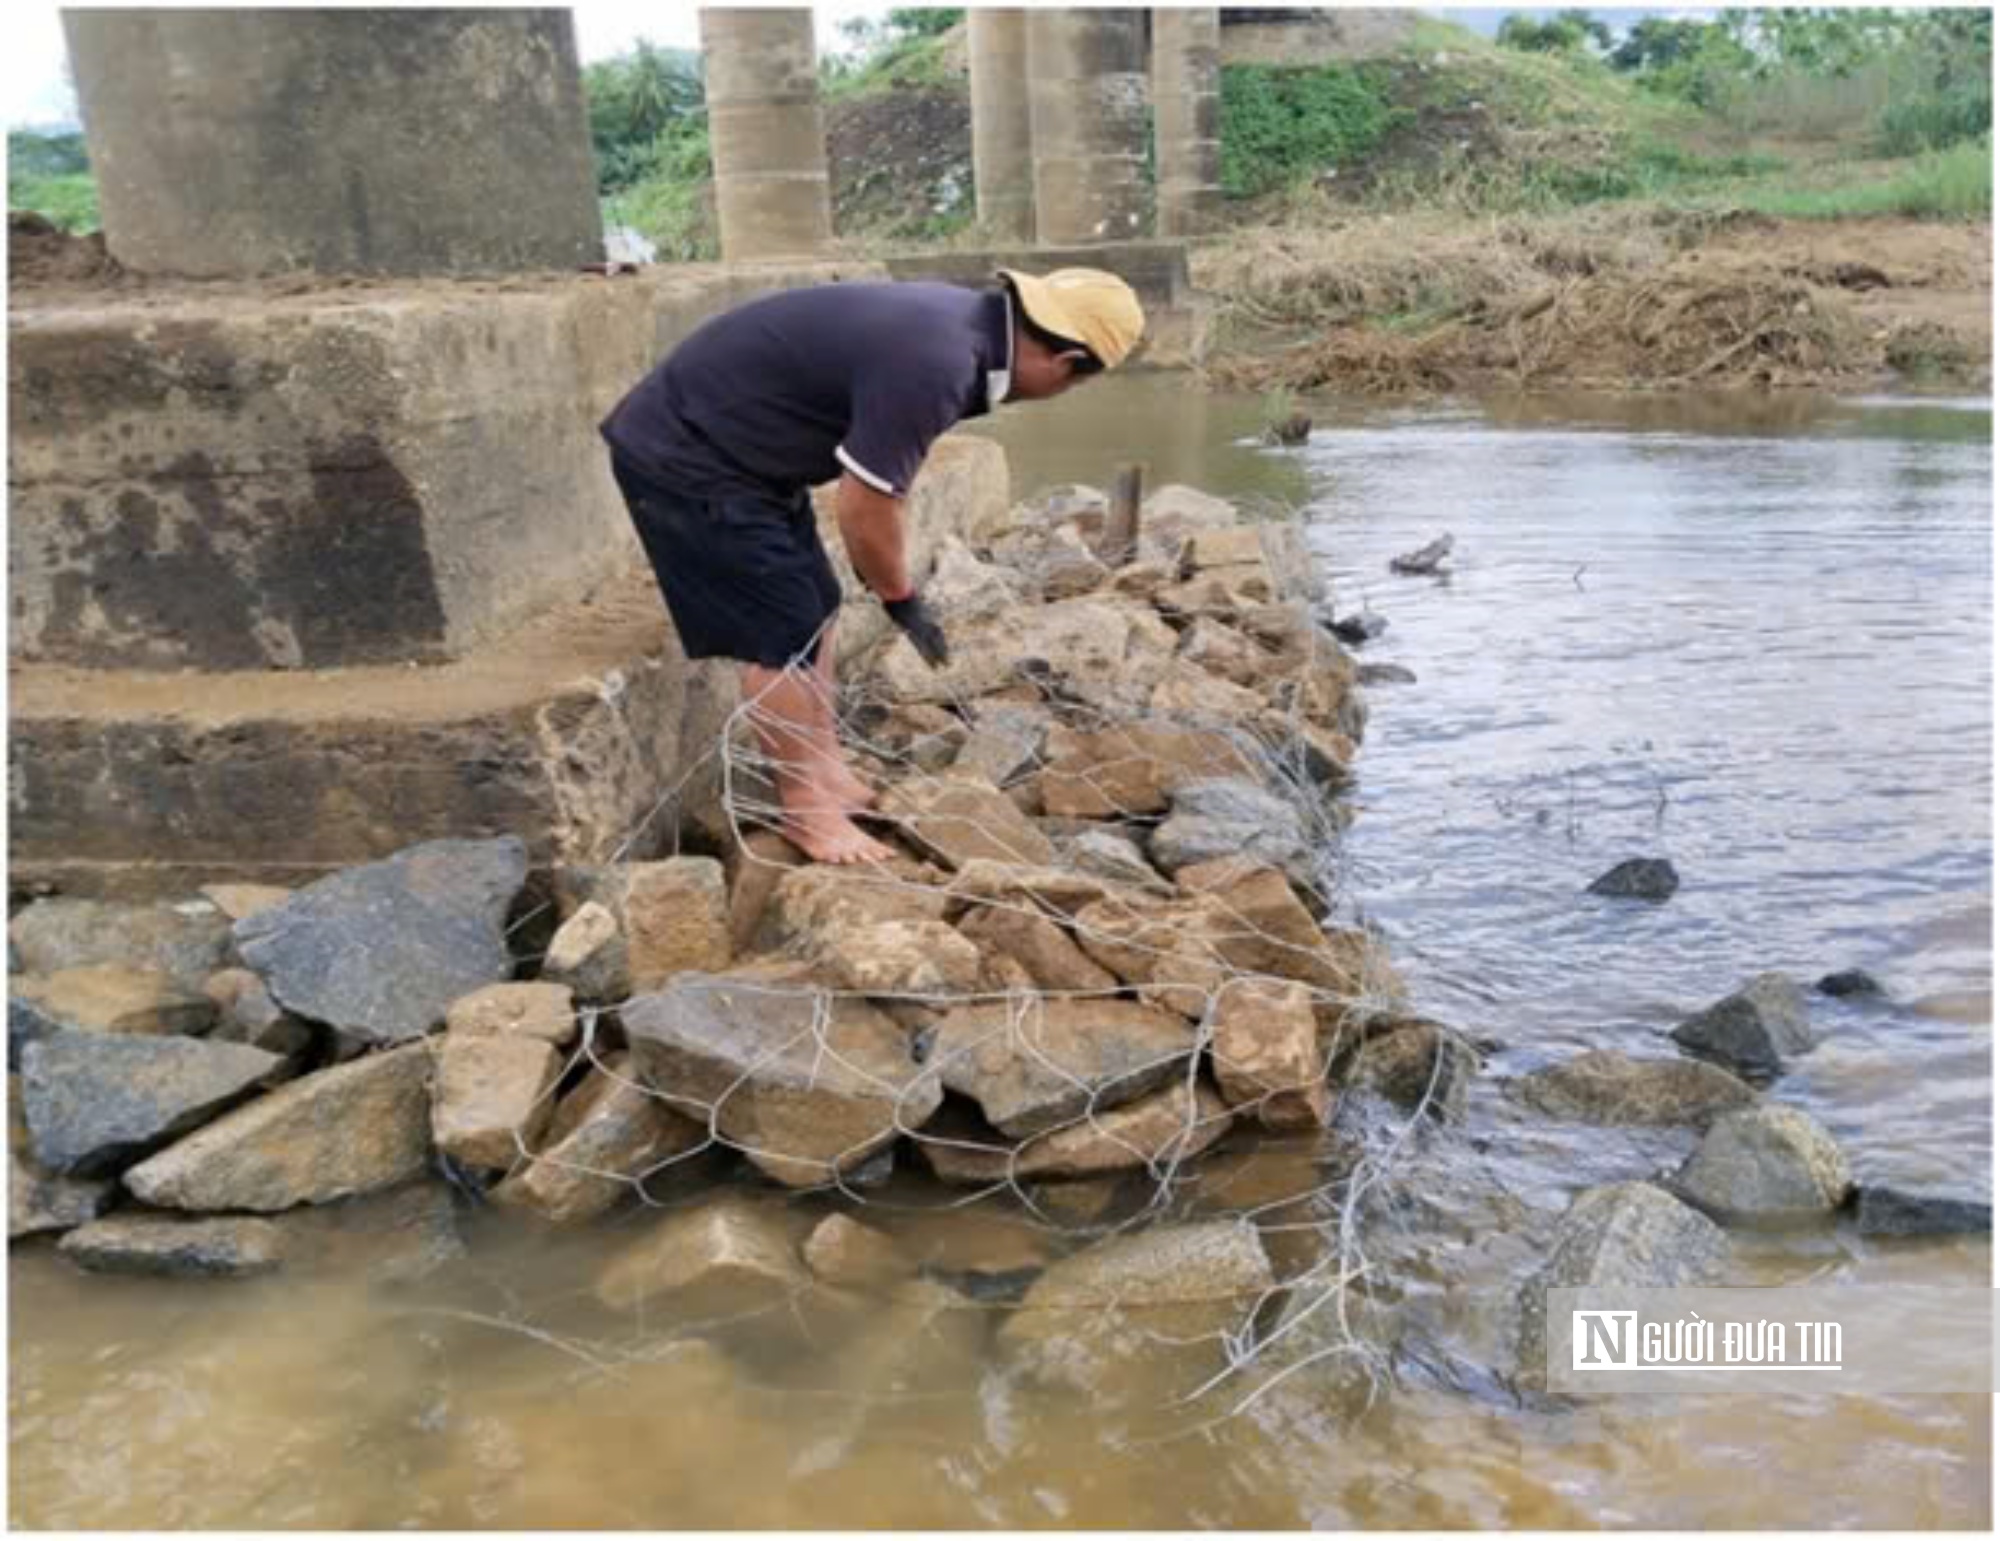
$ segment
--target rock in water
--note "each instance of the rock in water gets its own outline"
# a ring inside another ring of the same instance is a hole
[[[118,1188],[114,1178],[90,1179],[61,1176],[44,1171],[19,1150],[10,1151],[9,1200],[11,1239],[54,1231],[66,1231],[97,1217],[109,1206]]]
[[[1436,1024],[1411,1018],[1388,1031],[1368,1039],[1356,1055],[1348,1073],[1349,1084],[1365,1086],[1409,1112],[1421,1108],[1439,1122],[1455,1122],[1464,1117],[1472,1080],[1478,1075],[1479,1053],[1462,1037]]]
[[[238,1217],[192,1220],[175,1216],[123,1214],[94,1221],[66,1234],[58,1249],[81,1267],[96,1272],[166,1276],[245,1277],[278,1269],[283,1259],[282,1233],[273,1222]]]
[[[1784,1225],[1824,1217],[1845,1203],[1852,1185],[1847,1162],[1831,1135],[1811,1117],[1788,1106],[1763,1106],[1719,1117],[1674,1178],[1675,1191],[1723,1223]]]
[[[228,963],[231,922],[220,910],[205,902],[180,905],[133,904],[59,898],[38,900],[19,913],[9,925],[9,938],[18,954],[19,972],[46,975],[72,968],[100,964],[156,969],[172,975],[183,989],[198,990],[205,977]]]
[[[1386,632],[1390,624],[1384,616],[1370,612],[1362,612],[1335,620],[1329,629],[1339,640],[1350,645],[1362,645]]]
[[[146,1203],[175,1209],[273,1211],[375,1191],[424,1175],[431,1163],[430,1106],[431,1053],[428,1044],[418,1043],[375,1054],[308,1076],[227,1115],[125,1173],[125,1186]]]
[[[1640,1181],[1593,1187],[1578,1195],[1561,1220],[1547,1261],[1522,1291],[1521,1371],[1529,1379],[1539,1381],[1546,1368],[1547,1293],[1554,1288],[1676,1288],[1715,1283],[1728,1252],[1728,1238],[1713,1222],[1660,1188]]]
[[[1228,982],[1218,994],[1213,1010],[1211,1056],[1219,1089],[1226,1102],[1273,1130],[1317,1128],[1329,1121],[1332,1105],[1311,996],[1302,984],[1253,979]]]
[[[236,924],[235,940],[247,964],[263,977],[281,1006],[364,1042],[393,1043],[421,1035],[443,1021],[451,1003],[485,985],[507,980],[511,970],[504,929],[508,909],[525,881],[528,855],[520,839],[506,837],[492,840],[440,840],[414,846],[388,859],[335,874]]]
[[[1885,993],[1882,986],[1872,975],[1861,969],[1850,969],[1823,976],[1813,988],[1819,993],[1838,998],[1863,997],[1880,997]]]
[[[1633,858],[1618,864],[1589,885],[1588,892],[1599,896],[1663,902],[1675,893],[1679,885],[1678,874],[1670,861],[1654,858]]]
[[[1639,1061],[1612,1050],[1594,1050],[1524,1077],[1511,1088],[1520,1099],[1549,1116],[1602,1125],[1661,1126],[1704,1122],[1717,1114],[1755,1103],[1755,1091],[1729,1072],[1703,1062],[1681,1059]]]
[[[812,1280],[787,1233],[780,1209],[739,1195],[721,1195],[665,1217],[610,1262],[599,1277],[595,1295],[605,1306],[619,1311],[666,1298],[680,1311],[695,1316],[742,1313],[781,1306],[788,1298],[811,1287]]]
[[[918,1266],[891,1236],[837,1212],[824,1218],[814,1229],[802,1248],[805,1262],[815,1276],[826,1283],[866,1290],[879,1290],[915,1275]]]
[[[1224,1364],[1224,1335],[1242,1332],[1275,1291],[1274,1274],[1255,1227],[1233,1220],[1158,1227],[1097,1244],[1054,1265],[1033,1285],[1000,1330],[999,1341],[1007,1362],[1037,1380],[1069,1386],[1089,1394],[1107,1393],[1141,1360],[1171,1359],[1191,1381]]]
[[[1816,1041],[1809,1022],[1804,995],[1796,983],[1782,973],[1770,972],[1758,976],[1741,990],[1684,1021],[1672,1031],[1672,1039],[1693,1053],[1720,1062],[1744,1075],[1759,1078],[1775,1077],[1784,1067],[1786,1057],[1808,1051]]]
[[[632,1052],[644,1078],[676,1111],[711,1126],[767,1173],[792,1186],[813,1185],[856,1167],[931,1116],[943,1097],[936,1076],[917,1067],[907,1034],[866,1002],[831,996],[807,984],[734,976],[681,975],[663,991],[633,999],[621,1012]]]
[[[495,1202],[531,1209],[558,1223],[592,1218],[638,1190],[639,1182],[678,1157],[689,1154],[708,1144],[707,1126],[670,1110],[659,1094],[639,1083],[628,1055],[616,1054],[592,1069],[584,1083],[560,1103],[535,1158],[493,1191]]]
[[[186,1039],[61,1032],[31,1044],[24,1050],[23,1101],[35,1159],[51,1171],[89,1176],[108,1173],[205,1123],[255,1091],[281,1064],[280,1057],[248,1046]]]
[[[1918,1195],[1890,1188],[1864,1185],[1857,1190],[1855,1227],[1864,1235],[1895,1237],[1991,1234],[1991,1203],[1938,1195]]]
[[[1416,684],[1419,676],[1405,666],[1393,663],[1380,662],[1360,665],[1357,670],[1357,682],[1363,686],[1394,684]]]

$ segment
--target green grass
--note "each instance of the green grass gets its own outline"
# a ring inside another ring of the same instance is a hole
[[[1245,197],[1271,192],[1364,157],[1403,115],[1391,106],[1377,77],[1365,69],[1338,64],[1299,68],[1248,64],[1224,65],[1220,85],[1221,186],[1228,196]]]
[[[38,213],[73,234],[85,234],[99,229],[101,223],[94,177],[87,172],[56,176],[16,176],[9,179],[9,209]]]
[[[1892,216],[1949,220],[1974,220],[1991,218],[1993,171],[1991,139],[1980,139],[1916,158],[1890,177],[1819,188],[1796,188],[1768,185],[1746,188],[1732,200],[1742,207],[1776,216],[1805,219]]]

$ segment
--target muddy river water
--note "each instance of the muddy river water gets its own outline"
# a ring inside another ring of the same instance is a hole
[[[803,1310],[690,1338],[686,1322],[606,1317],[589,1294],[596,1268],[629,1231],[550,1235],[488,1213],[467,1220],[468,1255],[420,1283],[387,1289],[329,1277],[191,1286],[83,1277],[38,1244],[11,1258],[11,1520],[20,1526],[161,1527],[1987,1527],[1990,1521],[1990,1398],[1618,1397],[1551,1409],[1508,1393],[1506,1303],[1579,1186],[1654,1173],[1686,1153],[1688,1134],[1591,1129],[1523,1115],[1499,1090],[1505,1079],[1589,1045],[1658,1053],[1673,1022],[1760,971],[1871,970],[1889,995],[1867,1007],[1814,998],[1825,1040],[1771,1091],[1829,1126],[1862,1180],[1989,1197],[1991,1008],[1991,406],[1983,401],[1551,401],[1401,408],[1315,405],[1319,427],[1301,450],[1256,448],[1258,408],[1167,377],[1116,381],[998,419],[1020,494],[1143,459],[1151,476],[1301,509],[1344,614],[1371,608],[1390,625],[1360,656],[1405,665],[1418,682],[1374,688],[1353,824],[1341,851],[1342,907],[1381,929],[1420,1009],[1472,1033],[1490,1052],[1462,1129],[1411,1141],[1406,1199],[1375,1218],[1366,1250],[1415,1328],[1390,1377],[1370,1389],[1338,1360],[1250,1361],[1199,1401],[1164,1360],[1095,1400],[1030,1390],[1002,1375],[978,1335]],[[1986,1241],[1874,1242],[1838,1227],[1739,1244],[1740,1281],[1987,1283]],[[1260,1209],[1279,1261],[1304,1262],[1331,1226],[1313,1206],[1259,1207],[1322,1187],[1323,1147],[1297,1141],[1210,1156],[1175,1206],[1207,1215]],[[942,1267],[972,1256],[1031,1266],[1068,1243],[992,1201],[948,1212],[937,1189],[890,1185],[868,1216]],[[1684,885],[1666,906],[1608,905],[1581,892],[1600,871],[1635,853],[1670,856]],[[1458,542],[1449,580],[1392,578],[1386,560],[1448,531]]]

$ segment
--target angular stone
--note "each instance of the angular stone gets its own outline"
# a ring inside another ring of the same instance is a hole
[[[381,1192],[286,1212],[271,1222],[281,1230],[287,1271],[359,1278],[372,1285],[401,1285],[419,1282],[466,1255],[451,1186],[442,1179],[421,1178]]]
[[[23,1103],[36,1161],[52,1171],[90,1176],[108,1173],[206,1122],[255,1091],[281,1065],[277,1056],[244,1046],[183,1039],[58,1032],[24,1049]]]
[[[552,1044],[526,1037],[471,1037],[447,1033],[436,1045],[437,1065],[431,1111],[433,1142],[440,1151],[471,1168],[491,1170],[511,1169],[533,1148],[554,1109],[553,1088],[561,1069],[561,1058]]]
[[[1084,952],[1126,984],[1137,987],[1141,1000],[1197,1021],[1206,1015],[1209,999],[1231,972],[1211,942],[1207,927],[1213,917],[1204,899],[1136,904],[1120,899],[1108,899],[1084,906],[1075,917],[1075,935]]]
[[[1062,993],[1083,992],[1111,992],[1120,981],[1086,955],[1066,931],[1040,913],[1003,906],[977,907],[959,923],[958,930],[986,954],[1010,957],[1021,965],[1032,987]]]
[[[1521,1292],[1520,1369],[1532,1381],[1538,1381],[1546,1371],[1547,1291],[1565,1288],[1680,1288],[1715,1283],[1729,1250],[1726,1235],[1706,1217],[1658,1187],[1641,1181],[1593,1187],[1578,1195],[1560,1221],[1547,1260]]]
[[[118,1188],[114,1178],[93,1179],[64,1176],[46,1171],[18,1150],[10,1150],[9,1189],[10,1239],[54,1231],[66,1231],[97,1217],[109,1206]]]
[[[1350,997],[1390,993],[1394,975],[1369,969],[1374,958],[1365,951],[1358,958],[1353,938],[1323,931],[1281,872],[1250,855],[1221,858],[1224,865],[1206,868],[1200,889],[1205,920],[1201,930],[1215,954],[1237,971],[1299,981],[1316,989]],[[1185,867],[1176,879],[1205,869]]]
[[[1720,1067],[1687,1059],[1635,1060],[1614,1050],[1593,1050],[1521,1078],[1511,1089],[1520,1099],[1546,1115],[1600,1125],[1662,1126],[1705,1122],[1717,1114],[1755,1103],[1754,1090]]]
[[[915,1275],[917,1263],[905,1254],[894,1238],[841,1213],[828,1215],[812,1230],[803,1247],[804,1260],[813,1275],[826,1283],[874,1291]]]
[[[899,832],[948,868],[957,869],[975,858],[1042,866],[1054,862],[1055,851],[1049,840],[991,783],[969,773],[905,782],[888,790],[880,799],[880,813],[896,822]]]
[[[199,892],[233,923],[283,902],[291,897],[293,889],[273,885],[242,883],[220,883],[203,886]]]
[[[799,1258],[777,1207],[736,1195],[724,1195],[667,1215],[611,1261],[599,1275],[595,1292],[600,1302],[613,1310],[628,1310],[656,1302],[671,1303],[677,1313],[688,1316],[737,1315],[777,1305],[812,1287],[812,1279]]]
[[[981,702],[975,723],[953,762],[953,769],[981,778],[1002,789],[1037,766],[1052,719],[1044,708],[1009,703]]]
[[[568,988],[575,998],[594,1003],[616,1003],[630,993],[626,945],[616,917],[602,903],[586,902],[560,926],[551,941],[542,961],[542,981]]]
[[[253,971],[238,968],[217,971],[204,985],[204,992],[217,1011],[216,1024],[209,1034],[211,1041],[240,1043],[285,1057],[304,1055],[312,1046],[316,1035],[312,1025],[281,1010],[264,983]]]
[[[938,1031],[925,1063],[949,1089],[976,1099],[989,1122],[1013,1139],[1027,1138],[1128,1103],[1184,1072],[1197,1047],[1195,1032],[1184,1019],[1143,1005],[1119,1000],[1031,999],[1018,1008],[1007,1002],[965,1007],[951,1013]]]
[[[1262,529],[1256,525],[1239,525],[1230,528],[1198,530],[1190,536],[1182,550],[1182,567],[1189,575],[1217,568],[1232,568],[1266,564]]]
[[[1254,1226],[1233,1220],[1157,1227],[1103,1241],[1054,1265],[1029,1289],[1019,1308],[1004,1321],[997,1339],[1006,1364],[1019,1373],[1095,1395],[1108,1394],[1143,1361],[1156,1370],[1164,1358],[1193,1384],[1227,1362],[1224,1337],[1242,1334],[1277,1289],[1273,1270]]]
[[[952,660],[947,667],[932,671],[898,633],[873,660],[868,687],[883,700],[898,702],[954,703],[993,693],[1017,682],[1025,668],[1059,682],[1064,690],[1101,709],[1141,709],[1166,668],[1174,645],[1174,634],[1150,609],[1127,603],[1109,603],[1097,594],[991,616],[956,628],[951,636]]]
[[[616,919],[625,943],[628,993],[641,993],[656,988],[680,972],[712,972],[727,968],[732,954],[727,889],[721,863],[708,857],[679,857],[666,860],[564,869],[559,883],[566,901],[578,904],[594,901],[605,906]]]
[[[1189,537],[1199,531],[1228,529],[1238,525],[1238,515],[1234,506],[1224,499],[1183,484],[1169,483],[1161,486],[1146,497],[1141,506],[1141,533],[1168,543],[1177,553]]]
[[[1662,902],[1670,898],[1680,885],[1678,875],[1670,861],[1654,858],[1633,858],[1620,863],[1591,883],[1587,891],[1598,896]]]
[[[227,1115],[126,1172],[126,1188],[146,1203],[176,1209],[274,1211],[388,1188],[427,1173],[433,1156],[429,1119],[431,1056],[429,1045],[417,1042],[309,1075]]]
[[[1109,582],[1111,591],[1120,596],[1151,603],[1162,590],[1177,585],[1180,580],[1178,561],[1170,558],[1157,556],[1142,559],[1117,568],[1111,575]]]
[[[1479,1071],[1479,1054],[1462,1037],[1432,1023],[1409,1019],[1363,1043],[1347,1072],[1348,1083],[1365,1087],[1412,1113],[1421,1108],[1439,1122],[1456,1122],[1464,1117],[1471,1082]]]
[[[164,1036],[197,1036],[209,1031],[216,1022],[216,1006],[203,992],[182,986],[173,975],[157,969],[139,969],[117,964],[94,964],[65,969],[43,978],[21,977],[11,981],[11,995],[41,1019],[44,1034],[50,1028],[69,1031]]]
[[[1359,665],[1357,672],[1357,682],[1363,686],[1391,684],[1418,684],[1418,677],[1414,671],[1403,665],[1383,662]]]
[[[1228,680],[1182,658],[1177,658],[1165,677],[1155,687],[1148,705],[1155,716],[1193,724],[1223,727],[1251,722],[1264,711],[1264,699],[1256,692]]]
[[[732,952],[743,956],[754,947],[778,883],[787,872],[810,864],[810,859],[794,845],[771,829],[751,829],[743,831],[729,854],[729,924]]]
[[[1187,622],[1204,617],[1228,623],[1238,622],[1246,610],[1273,602],[1277,594],[1269,570],[1261,563],[1208,569],[1190,580],[1161,589],[1153,599],[1162,614]]]
[[[1198,618],[1181,637],[1180,658],[1240,687],[1256,684],[1278,668],[1280,663],[1261,646],[1238,630],[1208,618]]]
[[[901,772],[937,773],[955,761],[970,734],[962,719],[940,706],[921,703],[902,703],[885,708],[862,709],[855,728],[864,750]]]
[[[1048,734],[1039,782],[1044,809],[1051,815],[1092,818],[1122,817],[1164,812],[1173,792],[1188,782],[1258,773],[1254,752],[1214,729],[1158,724],[1130,724],[1088,732],[1058,726]]]
[[[1135,1168],[1166,1170],[1201,1153],[1228,1134],[1232,1114],[1205,1082],[1197,1082],[1191,1092],[1185,1078],[1137,1100],[1019,1144],[976,1120],[969,1126],[949,1120],[925,1128],[917,1144],[937,1176],[947,1182],[987,1186],[1035,1179],[1082,1178]]]
[[[933,995],[971,992],[981,976],[978,949],[944,922],[945,893],[901,877],[893,867],[843,868],[815,865],[787,874],[777,885],[772,907],[773,926],[788,954],[808,961],[850,990],[876,995]]]
[[[492,1192],[495,1203],[533,1210],[553,1222],[570,1223],[598,1216],[636,1191],[647,1176],[709,1144],[707,1126],[672,1110],[661,1096],[639,1082],[630,1056],[618,1053],[592,1069],[583,1084],[560,1102],[535,1156]]]
[[[30,904],[10,921],[9,937],[18,958],[19,972],[41,976],[100,963],[154,969],[170,974],[184,989],[198,990],[203,979],[229,962],[230,920],[209,903],[176,906],[103,902],[85,899],[48,898]]]
[[[916,1065],[906,1033],[862,1001],[832,997],[808,987],[724,976],[681,976],[661,992],[633,999],[621,1015],[642,1077],[678,1111],[709,1126],[769,1174],[791,1186],[815,1185],[856,1167],[932,1116],[943,1095],[935,1076]]]
[[[1115,883],[1165,891],[1160,875],[1147,859],[1137,842],[1106,830],[1081,833],[1069,838],[1063,853],[1069,863],[1079,871]]]
[[[459,1037],[498,1037],[535,1039],[562,1049],[574,1041],[578,1031],[572,990],[566,985],[547,981],[502,983],[485,987],[452,1003],[446,1014],[447,1034]]]
[[[1309,887],[1315,879],[1315,861],[1304,822],[1294,805],[1246,779],[1230,778],[1187,782],[1173,791],[1171,816],[1153,831],[1148,848],[1154,863],[1167,872],[1222,856],[1244,855],[1280,868],[1295,882]]]
[[[1838,998],[1863,997],[1880,997],[1885,993],[1881,984],[1871,975],[1862,969],[1849,969],[1824,976],[1813,986],[1816,992]]]
[[[340,872],[300,890],[286,901],[236,923],[235,939],[246,963],[263,977],[283,1007],[363,1041],[389,1043],[421,1035],[442,1021],[451,1002],[485,984],[507,979],[511,969],[504,928],[509,907],[525,881],[528,859],[523,842],[511,836],[490,840],[438,840],[411,847],[385,860]]]
[[[1942,1195],[1915,1194],[1886,1187],[1863,1185],[1856,1191],[1855,1226],[1861,1235],[1895,1237],[1990,1234],[1992,1227],[1991,1203]]]
[[[1845,1202],[1853,1185],[1847,1162],[1831,1135],[1807,1114],[1788,1106],[1766,1105],[1719,1116],[1674,1178],[1675,1192],[1723,1223],[1784,1224],[1826,1216]]]
[[[245,1277],[274,1271],[283,1263],[282,1233],[272,1222],[238,1217],[191,1220],[176,1216],[133,1214],[98,1219],[69,1232],[58,1245],[60,1251],[78,1265],[92,1272],[177,1277]]]
[[[1217,996],[1212,1020],[1211,1059],[1220,1095],[1227,1104],[1272,1130],[1317,1128],[1330,1121],[1332,1098],[1319,1048],[1316,1018],[1309,993],[1303,985],[1262,980],[1231,981]]]
[[[1327,790],[1343,790],[1353,783],[1352,764],[1358,749],[1353,740],[1342,732],[1306,718],[1273,710],[1263,710],[1254,715],[1253,728],[1275,772],[1296,784],[1308,784]],[[1328,816],[1345,825],[1351,815],[1351,806],[1342,804],[1328,811]]]
[[[979,860],[967,864],[954,878],[948,897],[978,903],[1031,907],[1058,916],[1074,915],[1092,904],[1114,901],[1126,891],[1119,885],[1081,871],[1056,867],[1036,867]]]
[[[1771,1078],[1783,1069],[1787,1056],[1807,1052],[1815,1043],[1803,993],[1795,982],[1781,973],[1769,972],[1756,976],[1743,989],[1682,1022],[1672,1032],[1673,1039],[1689,1051],[1721,1063],[1745,1076]]]
[[[923,587],[926,603],[943,622],[961,624],[990,618],[1018,609],[1027,589],[1020,576],[1006,568],[980,559],[960,539],[949,535],[939,542],[935,564]]]

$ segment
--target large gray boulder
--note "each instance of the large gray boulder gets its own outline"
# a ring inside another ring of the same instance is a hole
[[[854,1168],[930,1117],[943,1097],[936,1076],[916,1065],[907,1033],[864,1001],[839,997],[794,978],[686,974],[661,991],[629,1001],[621,1015],[640,1074],[677,1112],[711,1127],[765,1171],[787,1185],[815,1185]]]
[[[77,1265],[94,1272],[177,1277],[244,1277],[270,1272],[283,1262],[283,1234],[271,1221],[236,1217],[199,1219],[149,1214],[123,1214],[95,1220],[66,1234],[58,1249]]]
[[[1549,1116],[1602,1125],[1661,1126],[1704,1123],[1716,1115],[1755,1103],[1755,1091],[1735,1076],[1714,1065],[1686,1059],[1637,1060],[1613,1050],[1593,1050],[1520,1078],[1510,1090],[1522,1101]]]
[[[370,1055],[303,1078],[228,1114],[126,1172],[125,1187],[147,1204],[184,1210],[269,1212],[387,1189],[427,1173],[433,1158],[430,1123],[431,1052],[427,1044],[417,1043]]]
[[[1066,1386],[1087,1394],[1107,1394],[1141,1364],[1154,1371],[1170,1366],[1191,1384],[1225,1363],[1224,1334],[1240,1334],[1275,1293],[1275,1277],[1255,1226],[1220,1220],[1196,1224],[1161,1226],[1100,1243],[1055,1264],[1035,1282],[999,1331],[999,1344],[1008,1367],[1038,1381]]]
[[[1315,880],[1314,858],[1304,821],[1294,805],[1246,779],[1227,778],[1190,782],[1172,792],[1172,814],[1154,830],[1149,842],[1150,857],[1164,871],[1174,874],[1187,867],[1226,857],[1238,857],[1276,867],[1301,886],[1310,886]]]
[[[1882,1186],[1866,1185],[1858,1187],[1855,1198],[1855,1225],[1860,1234],[1884,1237],[1909,1237],[1960,1234],[1990,1234],[1992,1227],[1991,1202],[1943,1195],[1918,1194]]]
[[[1194,1027],[1183,1017],[1134,1002],[1111,999],[1048,999],[971,1005],[951,1012],[938,1030],[926,1062],[949,1089],[976,1099],[989,1123],[1010,1137],[1027,1138],[1074,1121],[1088,1112],[1108,1112],[1183,1074],[1198,1045]]]
[[[71,898],[47,898],[29,905],[10,921],[9,935],[21,973],[44,975],[82,966],[109,964],[156,969],[173,976],[183,988],[198,991],[204,978],[230,961],[231,925],[229,917],[207,900],[176,905],[123,903]]]
[[[283,1064],[278,1056],[244,1045],[177,1038],[60,1032],[28,1045],[23,1054],[23,1103],[35,1160],[50,1171],[88,1176],[108,1174],[207,1122],[250,1095]]]
[[[1786,1057],[1806,1052],[1817,1042],[1810,1026],[1805,995],[1796,982],[1781,973],[1767,972],[1756,977],[1740,990],[1680,1023],[1671,1033],[1675,1041],[1692,1053],[1721,1063],[1743,1075],[1764,1079],[1775,1077],[1784,1067]]]
[[[509,977],[512,965],[504,930],[508,910],[527,878],[527,850],[520,840],[510,836],[489,840],[439,840],[411,847],[385,860],[334,874],[235,924],[235,940],[247,964],[264,978],[280,1005],[363,1043],[392,1043],[420,1036],[444,1020],[450,1004],[474,990]]]
[[[1833,1137],[1807,1114],[1788,1106],[1768,1105],[1725,1115],[1716,1121],[1673,1179],[1676,1192],[1724,1223],[1780,1225],[1826,1217],[1845,1202],[1853,1185],[1848,1165]]]

